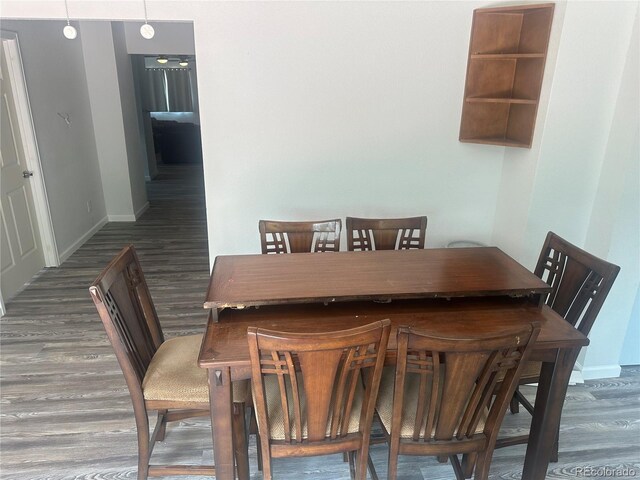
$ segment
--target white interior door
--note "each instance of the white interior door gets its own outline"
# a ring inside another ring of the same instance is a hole
[[[34,204],[32,188],[27,166],[22,135],[18,118],[15,90],[11,84],[8,72],[7,56],[3,41],[1,55],[1,73],[0,82],[1,86],[0,149],[0,260],[0,286],[2,298],[5,302],[17,293],[45,264]]]

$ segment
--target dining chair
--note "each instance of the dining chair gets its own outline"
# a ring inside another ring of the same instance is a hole
[[[137,429],[138,451],[138,480],[145,480],[148,476],[171,475],[215,475],[215,467],[202,465],[150,465],[150,459],[155,442],[164,440],[167,422],[177,421],[193,417],[210,415],[208,382],[206,370],[198,367],[197,360],[203,335],[191,335],[165,339],[134,247],[130,245],[124,248],[105,268],[90,287],[90,292],[125,378],[132,401]],[[250,399],[248,382],[234,382],[234,413],[232,421],[236,431],[244,432],[245,402]],[[248,478],[248,453],[246,436],[239,435],[233,438],[239,478]],[[152,435],[150,435],[148,411],[157,411],[157,421]]]
[[[389,250],[424,249],[425,243],[427,220],[426,216],[391,219],[370,219],[351,217],[346,217],[348,251]]]
[[[380,386],[376,410],[389,443],[389,457],[388,478],[394,480],[398,474],[398,455],[423,455],[449,458],[458,480],[466,478],[487,479],[496,438],[507,407],[515,389],[523,364],[529,356],[540,329],[537,322],[527,326],[457,338],[445,338],[433,335],[428,331],[405,327],[398,328],[396,369],[385,367]],[[499,374],[504,372],[504,379],[492,403],[495,387]]]
[[[277,253],[335,252],[340,250],[340,235],[342,224],[341,219],[322,221],[311,221],[295,222],[260,220],[259,226],[262,254]]]
[[[588,336],[599,312],[618,274],[620,267],[599,258],[570,243],[551,231],[547,235],[534,271],[535,275],[545,281],[552,289],[545,299],[545,303],[586,336]],[[519,383],[524,384],[538,383],[542,364],[538,362],[529,362],[525,367]],[[533,416],[533,406],[520,391],[517,387],[509,407],[512,413],[518,413],[520,403]],[[514,439],[501,439],[498,446],[506,446],[528,442],[528,434]],[[551,459],[555,462],[558,458],[558,439],[556,438]]]
[[[348,451],[351,477],[366,480],[371,426],[390,328],[390,321],[386,319],[348,330],[317,333],[300,333],[280,332],[251,327],[247,330],[252,372],[252,388],[259,433],[264,480],[271,480],[271,458],[324,455]]]

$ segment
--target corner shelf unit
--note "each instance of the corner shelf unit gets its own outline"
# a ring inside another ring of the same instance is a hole
[[[465,142],[531,148],[532,141],[555,4],[548,3],[474,10],[467,69],[463,108],[459,140]]]

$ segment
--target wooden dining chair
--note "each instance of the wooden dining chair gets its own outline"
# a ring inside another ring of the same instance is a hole
[[[259,228],[262,252],[263,254],[276,253],[336,252],[340,249],[340,235],[342,224],[340,219],[322,221],[294,222],[259,220]]]
[[[167,422],[176,421],[198,416],[210,416],[209,394],[206,370],[198,367],[197,360],[203,335],[182,336],[165,340],[134,246],[130,245],[122,250],[107,266],[92,284],[89,290],[124,375],[132,401],[136,423],[138,444],[138,480],[143,480],[150,476],[173,475],[215,475],[215,466],[179,465],[150,465],[150,459],[155,442],[164,440]],[[244,404],[250,397],[249,382],[235,382],[234,387],[234,428],[244,431]],[[246,436],[239,435],[233,440],[237,458],[238,478],[248,478],[248,454]],[[157,410],[157,423],[150,437],[148,411]]]
[[[463,338],[444,338],[408,327],[399,327],[397,335],[397,368],[385,368],[381,382],[376,409],[389,442],[389,461],[388,478],[393,480],[397,478],[398,455],[420,455],[449,457],[458,480],[471,477],[478,479],[487,479],[497,434],[507,407],[515,389],[523,364],[528,358],[539,331],[539,325],[535,323],[528,326]],[[498,377],[503,372],[504,379],[494,401],[492,397]],[[457,455],[463,455],[462,463]]]
[[[426,215],[418,217],[391,219],[370,219],[351,217],[346,217],[348,251],[389,250],[423,249],[425,244],[427,221]]]
[[[367,468],[371,426],[390,328],[389,319],[347,330],[322,333],[299,333],[279,332],[251,327],[247,330],[252,370],[252,384],[259,434],[264,480],[271,480],[271,458],[309,456],[348,452],[352,478],[365,480]]]
[[[534,271],[535,274],[553,288],[546,298],[546,304],[586,336],[588,336],[599,312],[618,274],[620,267],[598,258],[574,245],[552,232],[548,232]],[[519,384],[538,383],[541,369],[541,362],[530,362],[525,366]],[[529,413],[533,415],[533,406],[520,391],[517,387],[509,407],[512,413],[518,413],[521,403]],[[500,439],[499,447],[528,442],[528,434],[514,439]],[[552,461],[558,461],[558,443],[557,438],[552,453]]]

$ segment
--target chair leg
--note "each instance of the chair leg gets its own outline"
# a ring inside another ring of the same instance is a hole
[[[370,455],[367,455],[367,462],[368,470],[370,474],[372,480],[379,480],[379,478],[375,469],[375,466]]]
[[[478,461],[476,463],[475,473],[474,476],[474,480],[487,480],[490,466],[490,456],[488,460],[486,456],[486,454],[479,455]]]
[[[471,478],[474,470],[478,455],[476,451],[468,454],[463,455],[462,464],[462,470],[465,478]]]
[[[519,402],[516,394],[514,391],[514,394],[511,399],[510,402],[510,413],[515,414],[519,413]],[[516,387],[516,392],[518,392],[518,387]]]
[[[454,471],[456,478],[456,480],[465,480],[465,476],[463,470],[463,468],[459,460],[457,455],[450,455],[452,456],[448,457],[450,461]]]
[[[550,462],[556,463],[558,462],[559,440],[559,438],[560,428],[558,424],[558,427],[550,458]]]
[[[233,410],[232,427],[234,450],[236,461],[237,475],[239,480],[249,480],[249,463],[248,454],[247,435],[245,419],[245,402],[241,403],[233,403]]]
[[[365,435],[362,441],[361,448],[357,451],[356,462],[357,460],[356,477],[359,480],[367,480],[367,468],[370,463],[372,469],[375,475],[375,469],[369,455],[370,441],[370,435]]]
[[[355,480],[356,478],[356,474],[355,455],[355,451],[351,451],[347,453],[347,456],[349,464],[350,476],[351,480]]]
[[[256,436],[256,442],[257,466],[259,471],[262,471],[262,453],[260,436],[258,430],[257,424],[257,420],[255,414],[255,410],[253,406],[249,407],[250,412],[249,429],[249,434],[252,435],[252,434]]]
[[[138,446],[138,467],[137,480],[147,480],[149,471],[149,462],[151,453],[150,438],[148,419],[145,412],[143,412],[139,415],[136,411],[136,423]]]
[[[155,440],[160,442],[164,441],[166,433],[167,419],[166,415],[168,410],[158,410],[158,419],[159,425],[157,429],[156,439]]]
[[[260,437],[259,440],[259,447],[261,451],[263,480],[271,480],[271,457],[269,448],[269,441],[268,437],[264,438]]]
[[[399,447],[399,440],[394,441],[393,436],[389,442],[388,467],[388,480],[396,480],[397,476],[398,465]]]
[[[514,394],[520,404],[533,416],[534,412],[534,407],[519,390],[516,390]]]

